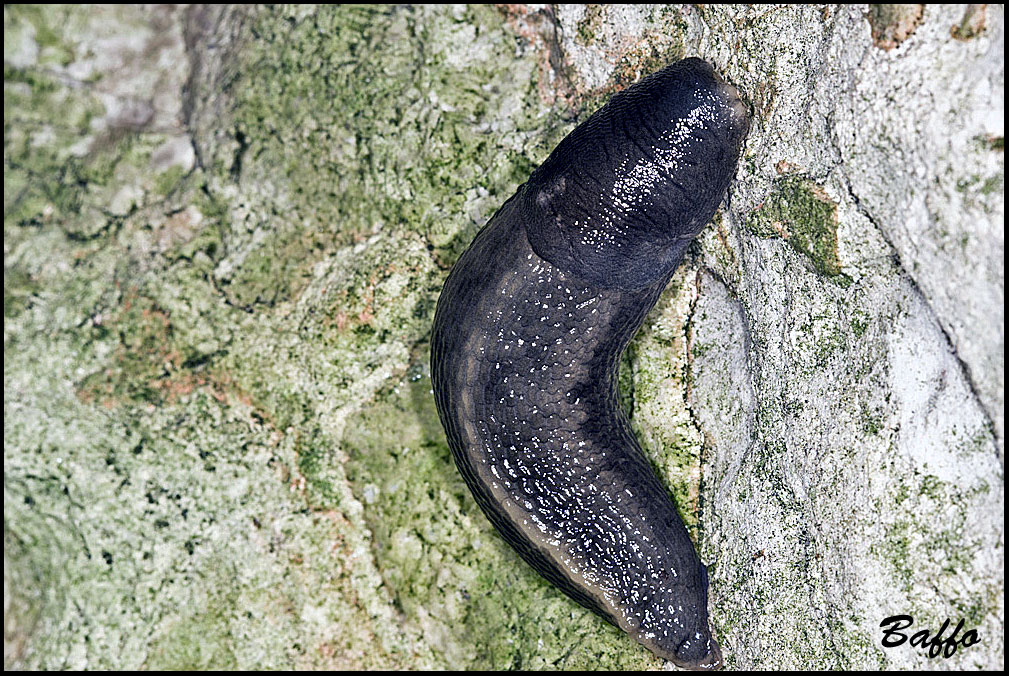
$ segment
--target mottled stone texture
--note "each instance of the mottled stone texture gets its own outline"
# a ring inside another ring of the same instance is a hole
[[[713,627],[729,665],[740,668],[1003,667],[1004,234],[1004,8],[925,5],[919,14],[857,7],[328,7],[4,7],[4,438],[5,666],[39,668],[642,668],[662,666],[644,649],[546,584],[493,533],[452,464],[430,395],[427,342],[435,301],[448,269],[479,228],[570,128],[616,89],[684,54],[704,57],[743,91],[754,113],[753,130],[727,203],[695,246],[622,363],[621,388],[639,438],[678,502],[710,572]],[[901,612],[934,631],[947,616],[977,630],[981,642],[943,661],[906,646],[881,649],[879,622]]]

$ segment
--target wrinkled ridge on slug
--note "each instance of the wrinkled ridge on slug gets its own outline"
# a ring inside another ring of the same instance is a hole
[[[432,336],[432,375],[437,407],[456,463],[484,513],[522,557],[569,596],[614,623],[657,654],[683,667],[718,668],[722,659],[707,622],[707,576],[669,494],[654,473],[619,406],[616,375],[619,358],[682,259],[687,245],[713,216],[733,176],[748,126],[745,109],[734,89],[723,82],[705,62],[692,58],[675,63],[618,94],[568,136],[483,228],[451,272],[439,299]]]

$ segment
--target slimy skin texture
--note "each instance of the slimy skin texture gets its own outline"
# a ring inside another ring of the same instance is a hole
[[[538,572],[578,602],[603,616],[660,656],[686,668],[719,668],[722,658],[707,621],[707,575],[665,486],[659,481],[634,436],[618,401],[617,370],[620,356],[682,260],[686,247],[713,216],[734,174],[748,126],[747,112],[735,89],[723,82],[706,62],[693,58],[674,63],[618,94],[570,134],[488,222],[450,273],[438,303],[432,337],[432,377],[438,411],[457,465],[483,511],[501,534]]]

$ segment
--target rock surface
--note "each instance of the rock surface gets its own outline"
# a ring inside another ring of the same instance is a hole
[[[5,667],[38,669],[233,668],[656,668],[662,662],[539,579],[490,528],[455,471],[430,398],[426,342],[437,296],[448,269],[479,228],[566,133],[614,91],[679,57],[699,54],[742,90],[754,112],[753,132],[727,203],[697,244],[623,360],[621,384],[637,433],[678,501],[711,573],[712,618],[729,666],[739,668],[1002,668],[1004,661],[1004,9],[998,5],[831,7],[569,6],[483,7],[5,7],[4,415]],[[937,660],[907,645],[881,648],[880,621],[902,613],[934,632],[947,617],[977,631],[979,643]]]

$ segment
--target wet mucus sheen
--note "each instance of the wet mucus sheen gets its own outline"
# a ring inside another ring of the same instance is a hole
[[[619,93],[567,137],[482,229],[449,275],[438,304],[432,338],[432,375],[437,406],[454,458],[474,497],[495,527],[526,561],[569,596],[614,623],[658,655],[685,667],[718,668],[722,658],[707,621],[707,574],[668,493],[650,467],[618,403],[616,372],[619,358],[683,257],[686,247],[712,217],[731,180],[748,127],[746,111],[735,89],[723,82],[705,62],[693,58],[677,62]]]

